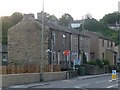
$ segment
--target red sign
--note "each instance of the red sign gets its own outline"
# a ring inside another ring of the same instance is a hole
[[[65,55],[69,55],[70,54],[70,50],[66,50],[62,53]]]

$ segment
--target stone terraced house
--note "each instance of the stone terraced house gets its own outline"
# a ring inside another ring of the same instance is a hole
[[[85,52],[88,60],[91,60],[88,58],[90,58],[89,54],[90,50],[89,48],[90,46],[89,37],[82,34],[78,31],[74,29],[61,26],[55,24],[51,22],[44,22],[44,32],[43,39],[44,37],[43,48],[43,60],[41,60],[41,44],[42,26],[41,21],[34,19],[34,15],[32,14],[25,14],[23,20],[8,30],[8,64],[11,65],[15,64],[20,65],[34,65],[41,65],[41,61],[42,63],[42,65],[54,64],[55,65],[63,65],[64,68],[66,68],[70,67],[71,62],[75,59],[81,59],[81,63],[82,62],[81,53]],[[67,56],[62,53],[66,50],[68,50],[71,52]]]
[[[85,30],[81,32],[84,33],[82,34],[89,36],[90,38],[90,58],[91,60],[98,59],[102,59],[100,60],[104,59],[109,61],[111,65],[113,65],[117,64],[117,55],[118,51],[117,53],[115,46],[116,48],[115,43],[116,42],[111,39],[99,33],[93,32],[86,30]]]

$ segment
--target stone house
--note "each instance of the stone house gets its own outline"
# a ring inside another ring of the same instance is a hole
[[[41,37],[42,25],[34,19],[33,14],[29,14],[27,15],[28,14],[24,15],[24,17],[22,21],[21,21],[17,24],[8,30],[8,60],[9,58],[8,63],[10,65],[14,65],[12,64],[17,65],[15,64],[20,65],[25,65],[32,64],[39,65],[44,64],[44,65],[48,64],[48,56],[46,52],[45,51],[48,47],[48,43],[45,42],[47,38],[45,38],[48,34],[49,32],[48,27],[45,26],[44,29],[44,42],[43,57],[44,57],[42,61],[41,58]]]
[[[115,42],[109,38],[104,36],[105,35],[103,35],[99,33],[92,32],[90,31],[85,30],[81,32],[84,33],[82,34],[89,36],[90,38],[90,58],[91,60],[96,59],[102,59],[100,60],[104,59],[109,60],[110,64],[112,65],[116,64],[116,57],[117,53],[115,49]]]
[[[71,20],[70,27],[73,28],[79,28],[83,22],[83,20],[73,20],[72,22]]]
[[[80,58],[82,54],[85,53],[87,61],[90,61],[90,37],[87,36],[81,33],[79,39],[80,44],[79,45],[79,49],[81,53],[80,56]]]

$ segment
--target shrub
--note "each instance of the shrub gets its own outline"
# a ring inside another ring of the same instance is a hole
[[[104,65],[103,61],[99,59],[96,59],[97,64],[99,67],[103,67]]]
[[[104,65],[110,65],[109,61],[108,60],[104,60],[103,58],[102,62],[103,60]]]
[[[96,61],[92,60],[94,61],[91,61],[87,62],[87,64],[92,65],[98,66],[97,65]]]

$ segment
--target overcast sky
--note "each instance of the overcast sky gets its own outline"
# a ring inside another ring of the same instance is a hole
[[[44,0],[44,8],[45,12],[50,13],[48,14],[53,14],[58,18],[59,18],[65,13],[69,13],[75,20],[77,19],[81,19],[83,15],[86,15],[87,13],[91,13],[92,17],[94,17],[94,18],[99,20],[100,19],[106,14],[111,13],[118,10],[118,1],[120,1],[120,0]],[[28,14],[26,13],[34,13],[36,17],[37,13],[37,12],[41,12],[42,8],[42,0],[1,0],[0,5],[0,16],[8,16],[10,15],[14,12],[20,12],[24,14],[24,13]]]

